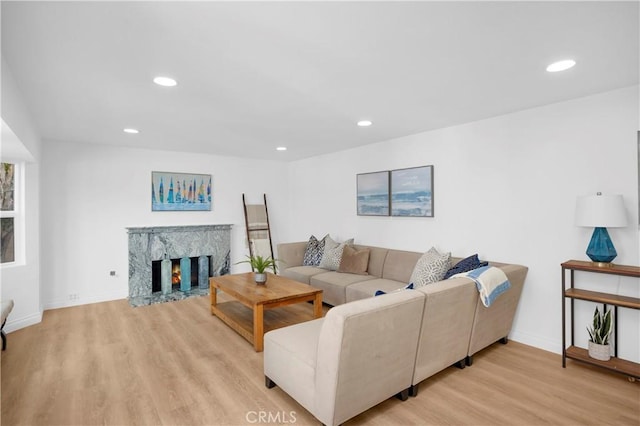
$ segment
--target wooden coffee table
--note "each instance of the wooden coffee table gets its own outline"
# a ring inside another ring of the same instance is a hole
[[[263,340],[265,329],[264,317],[267,310],[304,302],[313,301],[313,318],[322,318],[322,290],[278,275],[268,274],[267,284],[259,285],[254,282],[254,273],[243,273],[214,277],[210,278],[211,313],[219,318],[255,346],[255,352],[263,351]],[[218,304],[216,290],[218,289],[237,300],[225,302]],[[246,320],[246,309],[238,305],[241,304],[253,311],[253,319],[252,323]],[[288,323],[280,323],[280,326],[284,326]]]

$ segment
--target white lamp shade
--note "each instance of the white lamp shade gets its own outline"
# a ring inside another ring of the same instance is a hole
[[[575,214],[575,224],[578,226],[591,227],[624,227],[627,225],[626,214],[622,195],[590,195],[588,196],[582,196],[577,198]]]

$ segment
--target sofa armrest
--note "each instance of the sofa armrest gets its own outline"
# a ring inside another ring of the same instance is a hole
[[[471,337],[468,352],[468,356],[472,356],[479,351],[497,341],[507,337],[511,329],[528,270],[526,266],[511,264],[501,264],[491,262],[490,265],[496,266],[504,271],[511,284],[511,288],[507,291],[499,296],[489,307],[485,307],[479,297],[477,303]]]
[[[277,253],[276,257],[280,262],[280,268],[289,268],[297,266],[302,266],[307,245],[307,241],[302,242],[282,243],[277,245]]]
[[[1,312],[0,323],[3,327],[8,316],[12,310],[14,306],[14,302],[11,298],[7,300],[2,300],[1,303]]]

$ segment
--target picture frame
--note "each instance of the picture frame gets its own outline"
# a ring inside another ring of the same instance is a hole
[[[357,215],[362,216],[389,216],[390,208],[390,194],[389,171],[382,171],[378,172],[357,174],[356,184],[357,190]]]
[[[213,193],[213,187],[212,176],[209,174],[200,174],[168,172],[152,171],[151,186],[151,199],[152,211],[210,211],[212,207]]]
[[[391,216],[411,217],[434,217],[433,179],[434,169],[433,165],[393,170],[390,173],[390,212]]]

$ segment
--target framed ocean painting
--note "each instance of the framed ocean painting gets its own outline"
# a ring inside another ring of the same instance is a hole
[[[158,172],[152,171],[151,193],[152,211],[210,211],[212,204],[212,179],[211,175],[205,174],[195,174],[164,172]]]
[[[366,173],[357,175],[357,214],[364,216],[389,216],[389,171],[381,171],[383,172]]]
[[[395,170],[391,170],[391,216],[418,217],[434,217],[433,188],[433,165],[427,166]]]

